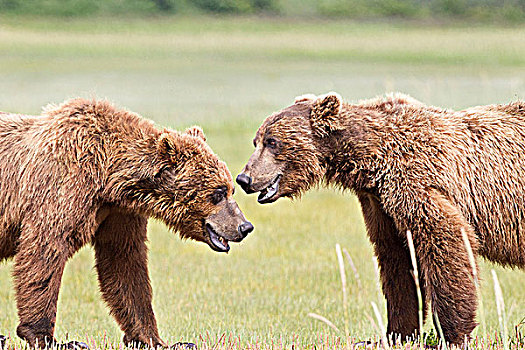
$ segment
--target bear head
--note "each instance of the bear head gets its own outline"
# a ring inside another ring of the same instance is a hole
[[[326,171],[325,163],[323,159],[327,155],[321,150],[322,140],[332,133],[343,128],[339,118],[343,104],[341,97],[336,93],[332,92],[322,96],[304,95],[296,98],[295,103],[273,114],[266,119],[258,130],[253,141],[255,150],[241,173],[236,180],[247,194],[259,192],[258,202],[263,203],[270,203],[281,197],[296,197],[321,181]]]
[[[230,249],[229,241],[240,242],[254,227],[248,222],[232,197],[234,190],[232,177],[227,167],[208,146],[203,131],[198,127],[191,127],[183,133],[166,129],[148,142],[150,152],[146,152],[137,144],[127,152],[128,161],[121,173],[120,196],[125,206],[162,221],[183,238],[189,238],[207,243],[214,251],[226,252]]]

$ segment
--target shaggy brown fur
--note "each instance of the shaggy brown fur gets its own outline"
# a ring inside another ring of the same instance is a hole
[[[433,314],[438,316],[447,341],[458,344],[476,327],[475,316],[477,301],[471,268],[461,232],[466,232],[475,255],[503,265],[525,268],[525,119],[525,103],[517,102],[506,105],[481,106],[458,112],[427,106],[403,94],[389,95],[353,104],[345,104],[337,94],[331,93],[317,98],[301,97],[292,105],[267,118],[257,132],[254,142],[256,149],[238,180],[247,192],[261,192],[259,202],[271,202],[283,196],[296,196],[322,181],[355,192],[361,204],[368,233],[380,265],[383,291],[387,300],[388,318],[388,332],[403,338],[414,335],[418,326],[416,289],[411,273],[412,267],[406,240],[406,230],[412,230],[426,306],[431,301]],[[275,194],[269,197],[268,192],[277,187]]]
[[[148,216],[160,219],[183,237],[205,242],[215,250],[228,250],[228,240],[239,241],[246,235],[238,227],[248,224],[232,198],[233,184],[230,172],[206,144],[202,130],[194,126],[184,133],[168,130],[160,131],[149,121],[133,113],[116,108],[107,102],[75,99],[58,106],[49,106],[42,116],[0,115],[0,256],[0,260],[14,257],[14,275],[20,324],[16,333],[32,345],[52,341],[60,282],[66,261],[85,244],[93,244],[96,255],[96,266],[102,295],[125,334],[125,342],[139,342],[151,345],[166,345],[159,337],[151,302],[152,296],[147,267],[146,226]]]

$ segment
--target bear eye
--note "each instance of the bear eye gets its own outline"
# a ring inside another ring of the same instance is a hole
[[[162,165],[164,166],[160,167],[154,175],[154,179],[157,180],[161,178],[164,174],[165,173],[172,168],[168,165]]]
[[[266,146],[271,149],[275,149],[277,146],[277,142],[276,140],[272,138],[268,138],[266,141]]]
[[[225,197],[227,189],[225,186],[224,186],[217,188],[213,193],[211,197],[211,202],[215,205],[222,201]]]

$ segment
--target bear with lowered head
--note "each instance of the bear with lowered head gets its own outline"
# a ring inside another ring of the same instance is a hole
[[[94,247],[99,284],[102,295],[124,333],[124,343],[141,343],[153,347],[166,345],[159,336],[152,306],[152,294],[147,265],[147,218],[157,218],[182,237],[207,243],[215,251],[226,252],[230,249],[229,241],[240,242],[253,228],[232,198],[234,184],[230,172],[207,145],[203,131],[197,126],[182,132],[156,128],[152,122],[134,113],[116,107],[105,101],[74,99],[57,106],[49,106],[40,117],[2,113],[0,119],[0,259],[14,258],[14,276],[19,322],[16,333],[31,345],[53,345],[58,293],[65,264],[83,245],[90,244]],[[70,348],[79,344],[69,343]]]

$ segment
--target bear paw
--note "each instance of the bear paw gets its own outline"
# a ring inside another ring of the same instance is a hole
[[[353,343],[354,347],[358,349],[373,349],[377,347],[380,343],[366,340],[368,341],[360,341],[356,343]]]
[[[70,342],[62,344],[61,343],[58,347],[59,349],[68,350],[89,350],[89,347],[86,343],[78,341],[70,341]]]
[[[381,341],[377,342],[373,341],[366,340],[368,341],[362,341],[355,343],[353,343],[354,348],[357,349],[375,349],[382,348],[383,346]],[[433,345],[424,344],[423,349],[438,349],[438,347]],[[419,347],[420,347],[420,343],[413,343]]]
[[[197,348],[196,344],[192,343],[186,343],[181,342],[173,344],[168,348],[171,350],[197,350]]]

